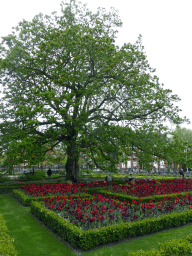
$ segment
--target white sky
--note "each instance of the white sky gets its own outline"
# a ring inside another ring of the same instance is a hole
[[[108,10],[112,6],[119,10],[119,15],[123,23],[123,27],[119,31],[117,42],[120,46],[127,42],[135,43],[140,33],[143,37],[143,43],[148,60],[151,67],[156,69],[156,75],[160,78],[160,82],[164,84],[164,87],[170,89],[182,99],[178,105],[182,110],[182,116],[187,116],[191,121],[190,125],[185,124],[181,126],[192,130],[192,112],[191,108],[192,88],[192,81],[191,77],[192,71],[192,17],[191,13],[192,7],[192,0],[103,0],[80,0],[84,3],[88,3],[88,8],[93,11],[98,7],[104,7]],[[61,0],[7,0],[5,1],[1,0],[0,5],[0,37],[8,35],[11,31],[11,28],[17,25],[22,19],[31,20],[37,13],[49,14],[54,11],[60,11],[60,6]]]

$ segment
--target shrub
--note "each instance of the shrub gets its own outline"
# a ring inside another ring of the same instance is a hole
[[[29,180],[38,180],[45,179],[46,177],[46,173],[43,171],[38,171],[40,170],[36,171],[35,172],[33,175],[29,173],[21,175],[18,180],[22,181]]]
[[[181,256],[188,255],[192,255],[192,244],[186,239],[173,239],[173,240],[163,243],[159,243],[160,255],[168,256],[170,255]]]
[[[152,249],[149,251],[145,251],[141,250],[132,252],[129,252],[127,256],[161,256],[160,252],[158,250]]]
[[[6,225],[4,220],[3,219],[2,215],[0,213],[0,255],[5,256],[15,256],[17,255],[17,251],[16,251],[14,246],[13,244],[14,240],[10,237],[8,233],[8,229]]]

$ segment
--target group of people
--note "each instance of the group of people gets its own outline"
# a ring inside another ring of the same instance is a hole
[[[113,182],[113,178],[110,173],[109,175],[105,177],[105,182]],[[72,178],[72,182],[74,183],[78,183],[78,180],[76,174],[73,174]],[[133,179],[133,177],[131,173],[129,177],[125,177],[125,179],[123,180],[128,181],[132,181]],[[50,168],[47,172],[48,177],[51,177],[52,173],[52,172]],[[182,169],[181,170],[180,168],[179,173],[182,177],[183,179],[184,177],[184,173]]]
[[[124,181],[133,181],[133,177],[131,173],[129,177],[125,177]]]

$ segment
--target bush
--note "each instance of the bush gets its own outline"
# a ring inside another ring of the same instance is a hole
[[[14,246],[13,244],[14,240],[10,237],[8,233],[8,229],[6,225],[5,226],[5,221],[4,221],[2,216],[0,213],[0,255],[5,256],[15,256],[17,255],[17,251],[16,251]]]
[[[46,177],[46,172],[42,171],[35,171],[35,173],[33,174],[29,173],[21,175],[21,176],[17,179],[21,181],[32,180],[38,180],[45,179]]]
[[[192,234],[189,234],[186,238],[191,244],[192,242]]]
[[[129,252],[127,256],[159,256],[163,255],[161,254],[160,253],[158,250],[152,249],[149,251],[145,251],[141,250],[132,252]]]
[[[168,256],[171,255],[179,256],[192,255],[192,244],[186,239],[173,239],[173,240],[163,243],[159,243],[160,255]]]
[[[183,256],[192,255],[192,244],[186,239],[174,239],[164,243],[159,243],[158,246],[160,248],[156,249],[152,249],[148,251],[144,251],[142,250],[133,252],[129,252],[127,256],[173,256],[171,255],[178,256]]]

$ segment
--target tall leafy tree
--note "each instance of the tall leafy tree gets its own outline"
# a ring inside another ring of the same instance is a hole
[[[171,140],[170,145],[173,149],[172,151],[174,152],[172,158],[174,163],[177,165],[179,164],[181,166],[186,170],[186,168],[190,168],[191,170],[192,164],[192,130],[186,128],[182,128],[179,126],[178,125],[174,131],[173,131]]]
[[[34,17],[32,21],[23,20],[8,36],[2,38],[0,49],[0,82],[4,89],[4,95],[1,101],[0,125],[1,137],[1,152],[6,152],[12,159],[14,163],[21,162],[25,159],[31,164],[42,161],[44,153],[61,143],[66,150],[67,157],[66,170],[69,179],[73,172],[78,172],[78,160],[81,154],[88,154],[98,167],[113,169],[123,148],[127,150],[131,147],[136,151],[142,153],[142,159],[146,159],[152,152],[152,145],[160,155],[161,144],[158,135],[167,129],[161,124],[169,119],[176,123],[183,121],[179,116],[179,108],[172,104],[180,100],[177,96],[171,94],[171,90],[164,90],[153,70],[148,63],[142,44],[142,37],[140,36],[135,44],[125,43],[122,47],[118,47],[115,43],[117,32],[114,28],[122,26],[117,11],[113,9],[108,13],[103,8],[99,8],[95,14],[89,11],[86,6],[74,1],[61,3],[61,16],[54,13],[49,16],[40,14]],[[153,139],[150,138],[153,133]]]

